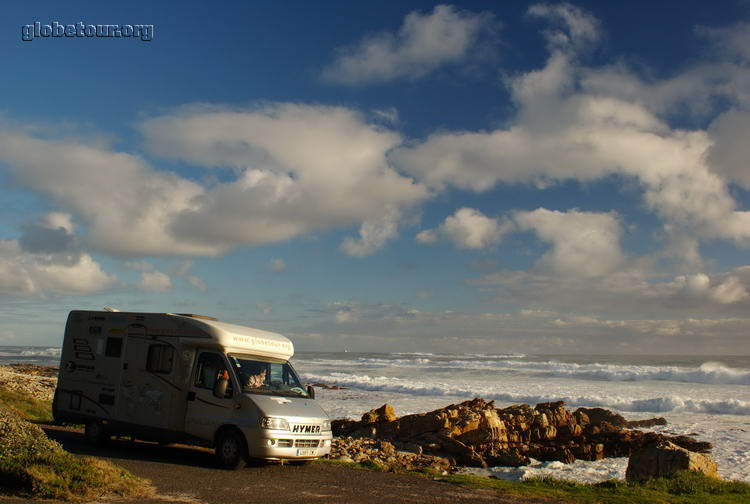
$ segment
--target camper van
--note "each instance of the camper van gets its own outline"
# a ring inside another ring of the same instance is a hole
[[[85,435],[92,443],[102,443],[114,436],[125,436],[164,443],[179,442],[215,447],[217,462],[226,468],[237,468],[250,458],[287,461],[307,461],[330,453],[332,436],[330,418],[314,399],[314,388],[303,386],[289,360],[295,351],[292,342],[283,335],[219,321],[215,318],[189,314],[120,312],[112,309],[101,311],[72,311],[68,316],[63,343],[58,383],[52,404],[55,421],[85,423]]]

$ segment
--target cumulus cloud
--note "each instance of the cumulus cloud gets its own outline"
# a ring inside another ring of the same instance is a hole
[[[738,184],[746,189],[750,189],[750,144],[747,140],[747,133],[750,129],[750,110],[738,110],[734,109],[726,112],[715,119],[710,126],[708,130],[713,142],[708,154],[708,158],[711,168],[718,174]]]
[[[158,271],[142,271],[140,277],[139,287],[143,290],[154,292],[166,292],[172,289],[172,285],[171,278],[165,273]]]
[[[389,240],[395,237],[398,233],[398,224],[400,217],[400,212],[392,208],[379,218],[367,220],[360,226],[359,234],[358,238],[347,237],[341,244],[341,249],[349,255],[357,257],[362,257],[370,255],[382,247]]]
[[[675,278],[674,285],[677,287],[684,285],[685,292],[690,296],[706,300],[725,305],[737,303],[748,298],[748,285],[744,283],[736,276],[729,274],[712,282],[711,278],[706,273],[697,273],[689,275],[682,275]]]
[[[544,32],[551,50],[572,48],[579,49],[590,45],[601,37],[601,28],[598,19],[581,9],[568,3],[553,4],[542,3],[531,6],[527,12],[529,16],[546,20],[553,26],[559,26],[559,29],[551,28]]]
[[[427,230],[423,230],[417,233],[415,237],[416,241],[423,244],[431,244],[437,242],[438,238],[437,231],[428,229]]]
[[[85,294],[109,289],[114,283],[117,277],[104,272],[99,264],[89,255],[85,253],[68,254],[64,253],[30,253],[24,250],[17,240],[0,240],[0,294],[15,295],[76,294]]]
[[[76,247],[75,243],[76,239],[73,225],[71,221],[71,215],[58,212],[52,212],[37,221],[27,224],[22,227],[22,233],[19,239],[20,246],[25,251],[33,253],[50,253],[73,252]]]
[[[359,241],[352,238],[345,243],[343,250],[363,255],[375,250],[395,234],[400,216],[429,196],[424,186],[392,169],[386,159],[386,152],[402,141],[399,134],[368,123],[361,114],[347,108],[285,104],[277,104],[251,110],[229,110],[212,107],[189,107],[147,121],[141,126],[150,148],[157,155],[184,160],[202,166],[214,168],[229,167],[237,172],[237,180],[220,184],[193,200],[196,208],[180,213],[169,228],[177,236],[208,243],[221,243],[229,245],[273,243],[309,233],[356,224],[361,225]]]
[[[173,174],[154,171],[138,156],[108,150],[102,147],[82,143],[76,140],[54,140],[35,138],[22,133],[0,130],[0,159],[6,163],[15,179],[24,186],[47,197],[53,202],[82,221],[87,227],[85,242],[86,247],[118,255],[187,254],[205,255],[219,252],[215,246],[191,243],[189,237],[178,240],[168,230],[169,223],[181,212],[192,207],[191,200],[204,190],[198,185]]]
[[[492,14],[461,11],[450,5],[437,5],[431,13],[425,14],[415,11],[408,14],[398,32],[385,32],[365,38],[354,46],[340,48],[334,62],[323,70],[321,75],[324,81],[337,84],[356,85],[400,79],[418,79],[445,65],[458,63],[468,58],[472,50],[485,32],[493,31],[494,26]]]
[[[173,173],[156,170],[140,157],[75,140],[49,140],[9,131],[0,131],[0,160],[6,162],[12,175],[22,185],[45,196],[80,222],[86,231],[81,246],[119,256],[189,255],[206,256],[222,254],[236,246],[274,243],[329,229],[361,225],[359,241],[352,239],[343,249],[362,255],[370,254],[397,233],[398,219],[429,196],[427,188],[389,167],[385,152],[402,141],[399,134],[367,122],[361,114],[347,108],[283,104],[274,104],[250,110],[233,110],[204,106],[187,107],[144,121],[141,127],[149,149],[159,156],[183,160],[205,168],[232,169],[233,178],[213,185],[202,185]],[[36,226],[29,226],[22,243],[31,248],[68,246],[69,234],[65,226],[53,228]]]
[[[504,220],[487,217],[478,210],[470,208],[460,208],[452,215],[447,217],[436,230],[423,230],[416,235],[416,241],[426,244],[434,243],[440,236],[454,243],[456,247],[467,249],[478,249],[485,248],[499,242],[504,234],[512,230],[513,226],[511,222]]]
[[[517,212],[513,218],[521,230],[532,230],[542,240],[552,244],[551,250],[543,255],[539,262],[544,266],[562,274],[581,276],[600,276],[617,270],[625,261],[620,245],[621,225],[616,215],[609,213],[600,213],[584,212],[573,210],[567,212],[553,211],[540,208],[530,212]]]
[[[750,213],[741,209],[729,191],[726,179],[710,166],[707,156],[713,144],[718,146],[712,158],[732,160],[732,178],[744,182],[744,162],[735,164],[744,154],[738,148],[737,131],[729,125],[723,142],[700,130],[689,131],[671,127],[665,118],[637,97],[647,94],[647,86],[641,86],[629,96],[595,84],[597,75],[610,75],[611,69],[585,68],[578,63],[580,47],[596,40],[599,25],[577,7],[541,5],[531,8],[530,14],[553,21],[560,32],[547,32],[551,41],[549,57],[544,67],[508,78],[507,82],[517,109],[516,117],[502,128],[491,131],[474,132],[460,131],[435,133],[422,142],[398,147],[389,155],[395,165],[437,191],[452,187],[478,192],[488,191],[499,184],[531,184],[545,187],[565,180],[596,181],[616,174],[634,181],[641,187],[645,206],[663,219],[665,232],[671,240],[683,240],[687,236],[697,239],[728,239],[742,245],[750,245]],[[637,74],[622,67],[631,82],[641,82]],[[714,129],[721,130],[721,122]]]
[[[700,26],[696,28],[697,33],[709,39],[719,50],[721,55],[728,55],[738,60],[746,62],[750,60],[750,23],[746,22],[740,22],[729,27],[715,28]]]

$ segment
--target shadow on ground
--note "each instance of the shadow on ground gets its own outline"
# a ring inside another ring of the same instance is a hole
[[[113,439],[101,446],[96,446],[86,441],[81,430],[40,423],[40,426],[50,438],[60,443],[66,451],[79,455],[93,456],[112,459],[155,462],[182,465],[212,469],[217,469],[213,456],[213,450],[182,445],[169,445],[165,446],[154,443],[124,439]]]

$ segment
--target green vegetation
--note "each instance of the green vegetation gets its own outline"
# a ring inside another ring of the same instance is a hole
[[[717,480],[694,472],[682,471],[670,477],[652,480],[645,483],[631,483],[619,480],[612,480],[596,484],[586,484],[563,481],[550,478],[533,479],[525,482],[510,482],[489,478],[467,475],[450,475],[437,478],[449,482],[483,488],[493,489],[503,494],[521,497],[543,497],[566,502],[628,504],[654,503],[705,504],[719,503],[724,504],[740,504],[750,502],[750,484],[738,482]]]
[[[4,407],[25,419],[36,422],[52,422],[51,401],[37,399],[32,396],[0,387],[0,406]]]
[[[631,483],[619,480],[612,480],[596,484],[585,484],[547,478],[533,479],[522,482],[513,482],[478,476],[462,474],[442,475],[427,469],[424,473],[415,473],[441,481],[478,488],[496,490],[499,494],[521,498],[545,498],[555,502],[625,504],[661,503],[690,504],[747,504],[750,500],[750,484],[740,482],[717,480],[697,473],[685,471],[678,473],[671,477],[652,480],[645,483]],[[382,471],[384,467],[373,468],[371,464],[361,464],[322,459],[320,462],[338,464],[365,470],[370,469]]]
[[[9,494],[41,498],[53,498],[71,500],[86,500],[106,495],[111,495],[135,497],[149,495],[153,490],[147,482],[110,463],[90,457],[77,457],[63,450],[60,444],[49,439],[41,428],[22,419],[15,411],[0,407],[0,491]]]

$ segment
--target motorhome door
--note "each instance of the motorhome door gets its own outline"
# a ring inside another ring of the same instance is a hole
[[[188,402],[185,421],[185,428],[186,432],[202,439],[212,440],[215,432],[218,427],[232,418],[234,412],[232,396],[235,384],[228,370],[224,356],[217,352],[209,351],[199,351],[194,370],[189,393],[187,398]],[[222,378],[229,379],[229,384],[224,397],[215,397],[214,392],[215,383]]]

